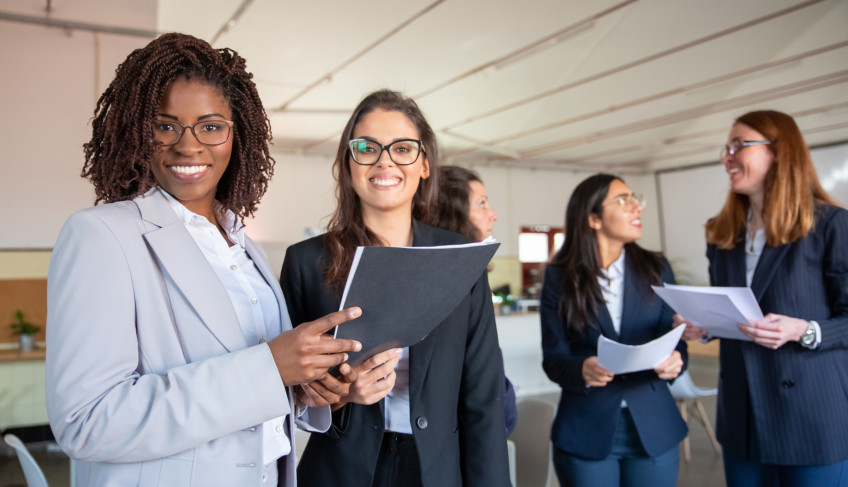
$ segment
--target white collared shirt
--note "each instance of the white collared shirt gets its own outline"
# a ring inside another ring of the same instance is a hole
[[[404,347],[402,351],[399,361],[395,368],[396,378],[395,385],[385,398],[384,407],[384,430],[399,433],[412,434],[410,415],[409,370],[409,347]]]
[[[625,255],[625,251],[623,248],[620,255],[610,266],[609,269],[601,269],[602,275],[597,278],[615,331],[620,335],[621,331],[621,323],[623,314]],[[627,407],[626,401],[622,399],[621,408]]]
[[[619,335],[621,332],[621,324],[623,309],[624,275],[625,252],[623,248],[620,255],[610,266],[609,269],[601,269],[602,275],[597,278],[609,313],[612,320],[613,327]]]
[[[204,217],[190,211],[165,190],[158,188],[167,199],[227,291],[236,313],[239,325],[249,346],[265,342],[281,334],[281,321],[279,305],[272,289],[263,277],[246,251],[243,226],[233,213],[216,201],[214,209],[217,221],[224,230],[232,246],[222,238],[218,228]],[[286,432],[285,417],[281,416],[263,423],[263,482],[276,486],[277,478],[276,459],[291,453],[291,442]]]

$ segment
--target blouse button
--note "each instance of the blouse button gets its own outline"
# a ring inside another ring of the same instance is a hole
[[[231,271],[235,271],[237,268],[237,267],[234,263],[232,266],[231,264],[229,268]]]

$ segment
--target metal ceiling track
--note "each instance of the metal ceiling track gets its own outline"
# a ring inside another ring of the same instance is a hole
[[[145,38],[150,39],[157,37],[160,33],[156,30],[140,29],[90,23],[67,20],[57,19],[46,16],[31,16],[7,12],[0,12],[0,20],[21,23],[37,25],[53,28],[63,29],[67,32],[78,31],[84,31]]]

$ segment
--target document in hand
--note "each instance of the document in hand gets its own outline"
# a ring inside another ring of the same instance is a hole
[[[727,338],[750,341],[750,339],[741,333],[737,327],[737,323],[748,323],[752,320],[763,320],[762,312],[750,288],[746,287],[720,287],[688,286],[664,284],[663,286],[652,286],[655,292],[673,309],[685,319],[706,330],[713,337]]]
[[[672,353],[679,342],[684,330],[683,326],[678,326],[662,336],[652,341],[642,345],[628,345],[613,341],[602,335],[599,338],[597,347],[598,355],[598,364],[614,374],[621,374],[652,369],[668,358]]]
[[[349,353],[348,363],[353,366],[384,350],[410,346],[422,340],[451,313],[485,272],[487,266],[500,244],[493,240],[462,245],[430,247],[357,247],[342,298],[340,309],[357,306],[363,311],[361,317],[336,327],[335,338],[358,339],[362,344],[362,351]]]

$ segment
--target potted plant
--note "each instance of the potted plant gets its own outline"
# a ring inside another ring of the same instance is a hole
[[[33,350],[34,336],[40,331],[40,327],[34,325],[24,320],[24,313],[20,310],[16,310],[16,316],[17,322],[11,324],[10,326],[15,334],[19,336],[20,348],[22,352],[29,352]]]

